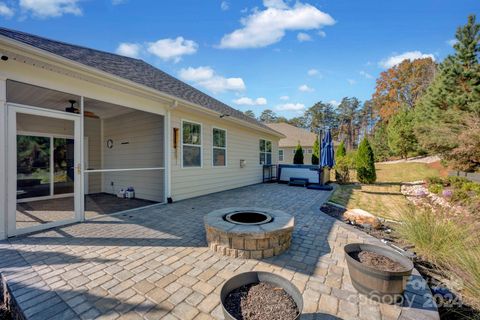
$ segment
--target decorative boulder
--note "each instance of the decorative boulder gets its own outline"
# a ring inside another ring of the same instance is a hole
[[[364,210],[360,209],[351,209],[343,213],[343,219],[352,223],[360,225],[367,225],[374,229],[379,229],[381,226],[381,221],[377,217],[370,213]]]

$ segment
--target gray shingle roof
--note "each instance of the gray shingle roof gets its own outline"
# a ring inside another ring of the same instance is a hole
[[[223,114],[227,114],[231,116],[270,130],[266,125],[219,101],[166,73],[141,60],[79,46],[49,39],[18,31],[0,27],[0,35],[4,36],[9,38],[82,64],[134,82],[212,110]]]

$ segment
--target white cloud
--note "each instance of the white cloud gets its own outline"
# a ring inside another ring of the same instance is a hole
[[[138,58],[142,49],[142,45],[135,43],[120,43],[116,50],[116,53],[121,55],[130,57],[134,58]]]
[[[308,75],[310,76],[314,76],[319,74],[319,71],[316,69],[309,69],[307,72]]]
[[[285,104],[277,105],[276,108],[277,110],[282,111],[300,111],[305,109],[305,105],[300,103],[287,103]]]
[[[380,61],[379,65],[384,68],[390,68],[395,66],[399,64],[404,60],[408,60],[412,61],[416,59],[427,58],[431,58],[435,62],[435,58],[433,54],[425,54],[419,51],[409,51],[404,53],[397,55],[392,56],[381,61]]]
[[[196,53],[198,48],[198,44],[194,41],[185,39],[182,37],[177,37],[176,39],[172,39],[168,38],[159,40],[155,42],[151,42],[147,44],[147,51],[152,54],[166,61],[171,60],[178,63],[183,55],[190,55]]]
[[[340,102],[336,100],[330,100],[328,103],[336,107],[340,105]]]
[[[318,31],[318,35],[323,38],[327,37],[326,36],[326,32],[322,31],[324,30],[319,30],[321,31]]]
[[[261,97],[254,99],[247,97],[242,97],[233,101],[235,104],[240,105],[255,106],[266,105],[267,103],[267,99],[263,97]]]
[[[359,74],[368,79],[372,79],[373,77],[372,75],[362,70],[362,71],[359,72]]]
[[[280,96],[280,100],[285,101],[289,100],[289,96],[285,95],[284,96]]]
[[[288,5],[282,0],[264,0],[263,3],[265,7],[269,8],[284,9],[288,9]]]
[[[226,1],[222,1],[220,6],[222,11],[227,11],[229,8],[229,3]]]
[[[264,0],[265,10],[255,10],[249,16],[245,17],[240,20],[242,27],[229,34],[224,35],[218,47],[235,49],[244,48],[254,48],[265,47],[280,41],[284,36],[287,31],[302,30],[310,30],[319,29],[324,26],[328,25],[332,25],[336,22],[332,17],[309,4],[304,4],[298,1],[291,7],[281,0]]]
[[[314,89],[305,84],[304,84],[300,86],[299,86],[298,90],[302,92],[313,92],[314,90]]]
[[[210,67],[206,66],[204,67],[203,66],[196,68],[190,67],[185,69],[185,68],[181,69],[180,74],[179,74],[181,78],[188,81],[199,82],[207,80],[213,78],[215,74],[214,70]]]
[[[192,82],[197,85],[213,92],[216,93],[227,91],[242,91],[246,89],[244,82],[242,78],[226,78],[222,76],[216,74],[214,70],[210,67],[206,66],[202,66],[197,68],[190,67],[186,68],[182,68],[179,73],[180,78],[183,80]]]
[[[79,0],[20,0],[19,4],[21,9],[30,13],[35,16],[42,18],[55,17],[59,17],[65,14],[81,15],[82,11],[78,4]]]
[[[6,5],[5,3],[1,2],[0,3],[0,16],[7,18],[9,18],[13,17],[14,13],[14,10]]]
[[[357,81],[353,79],[347,79],[347,82],[351,85],[353,85],[357,83]]]
[[[297,34],[297,40],[300,42],[312,41],[312,39],[310,35],[306,33],[302,32],[301,32]]]
[[[447,45],[454,47],[453,46],[459,41],[456,39],[451,39],[446,41]]]

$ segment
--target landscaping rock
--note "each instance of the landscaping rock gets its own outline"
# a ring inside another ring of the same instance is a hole
[[[358,225],[367,226],[369,226],[374,229],[378,229],[381,228],[381,221],[377,217],[370,213],[364,210],[360,209],[351,209],[343,213],[343,219]]]

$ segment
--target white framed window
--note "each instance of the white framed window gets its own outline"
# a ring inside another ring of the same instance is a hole
[[[312,149],[307,149],[307,153],[309,154],[312,154]]]
[[[193,167],[202,167],[202,124],[190,121],[182,120],[182,167],[186,168]]]
[[[296,153],[296,149],[295,147],[292,151],[292,154],[295,154]]]
[[[262,165],[267,164],[271,164],[272,162],[272,142],[268,140],[262,139],[260,139],[259,143],[260,159],[259,163]]]
[[[226,130],[214,127],[212,130],[212,166],[217,167],[227,167],[227,134]]]
[[[284,161],[284,151],[283,149],[279,149],[278,152],[278,161]]]

